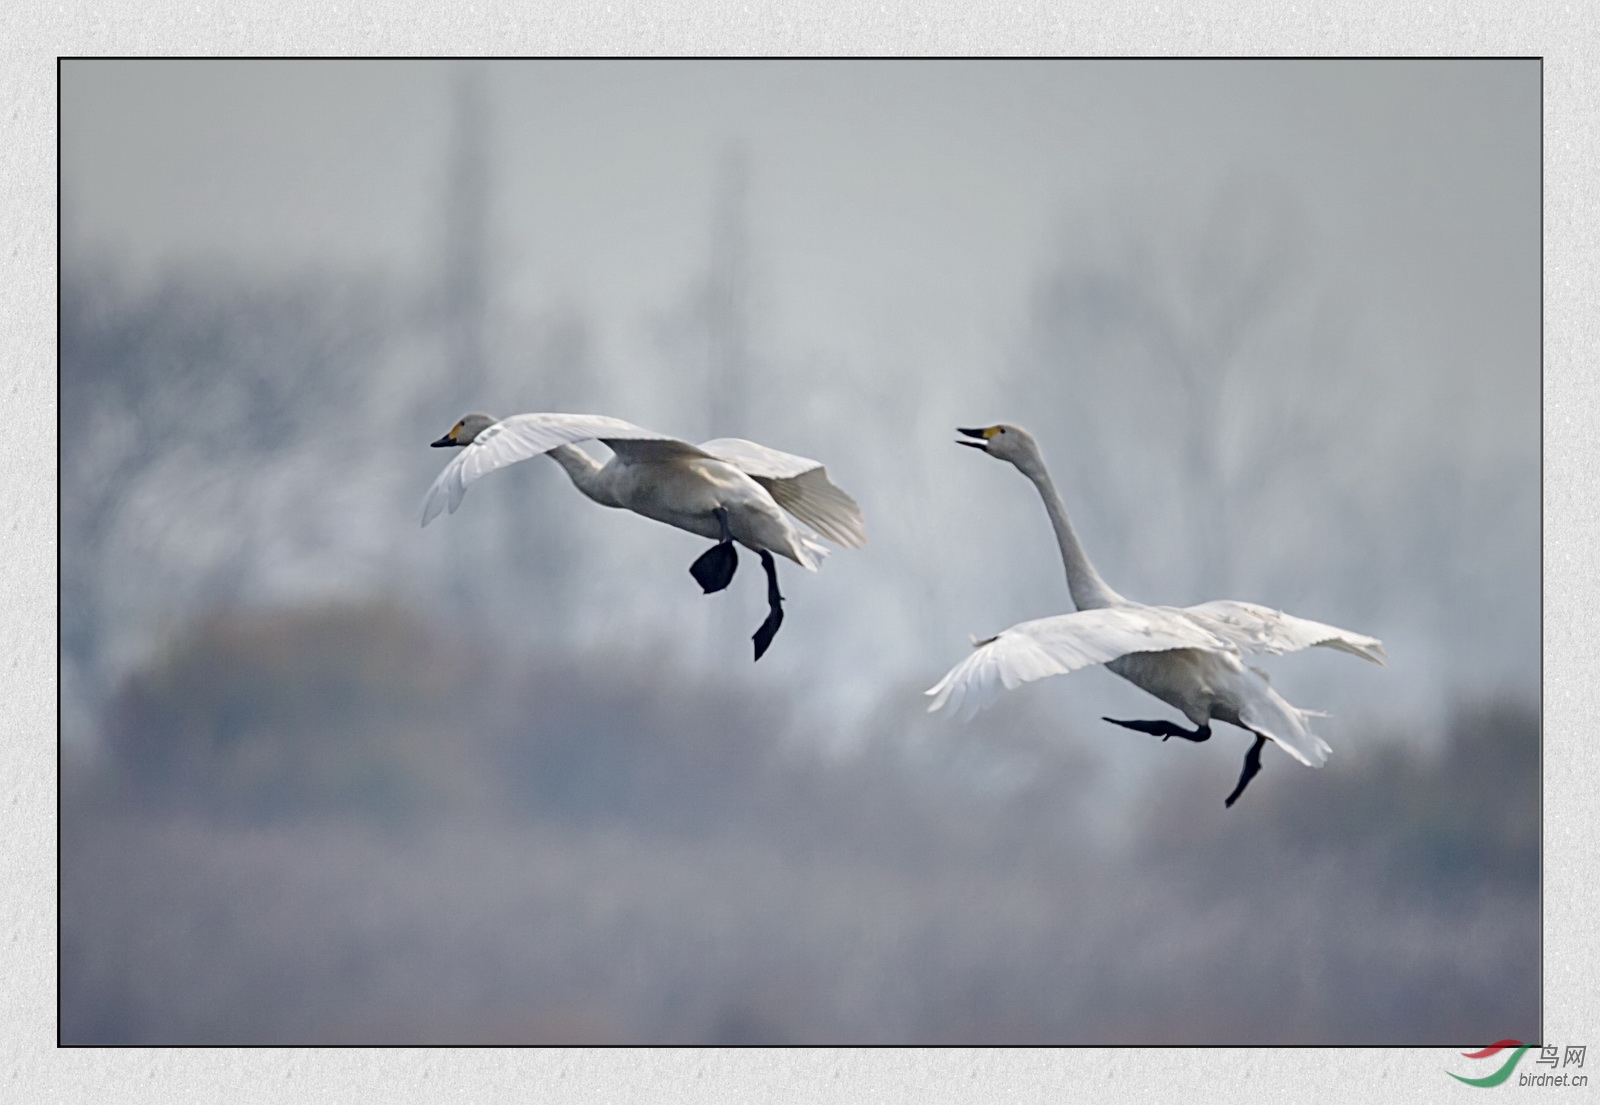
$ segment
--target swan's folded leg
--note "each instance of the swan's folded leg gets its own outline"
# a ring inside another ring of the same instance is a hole
[[[1236,788],[1225,800],[1225,806],[1230,808],[1242,793],[1250,781],[1260,770],[1260,754],[1267,738],[1257,733],[1255,741],[1245,758],[1242,772]]]
[[[767,576],[768,588],[769,615],[753,636],[755,660],[759,660],[768,648],[783,620],[783,613],[781,605],[783,598],[779,591],[774,560],[769,552],[760,549],[759,555]]]
[[[707,594],[720,591],[728,587],[735,573],[738,559],[736,548],[732,542],[727,513],[724,508],[719,507],[713,512],[719,521],[721,536],[719,543],[697,558],[690,568],[691,574]]]
[[[1161,736],[1164,741],[1173,736],[1179,737],[1198,743],[1210,739],[1211,731],[1208,725],[1201,725],[1191,732],[1165,720],[1147,721],[1138,720],[1124,721],[1103,716],[1102,720],[1133,730]]]

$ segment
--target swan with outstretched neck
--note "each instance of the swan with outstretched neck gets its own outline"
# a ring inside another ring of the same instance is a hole
[[[1167,720],[1102,720],[1167,739],[1174,736],[1196,742],[1209,740],[1214,719],[1245,729],[1254,736],[1236,787],[1224,802],[1230,808],[1260,768],[1260,753],[1269,739],[1305,765],[1320,768],[1331,750],[1310,728],[1309,719],[1318,713],[1293,707],[1270,686],[1264,673],[1243,663],[1244,652],[1281,653],[1321,645],[1382,664],[1385,654],[1380,640],[1250,603],[1222,599],[1186,608],[1150,606],[1126,599],[1104,582],[1082,547],[1032,434],[1012,424],[957,431],[975,440],[957,442],[1013,464],[1038,489],[1053,527],[1065,568],[1069,592],[1077,612],[1021,623],[974,644],[976,650],[929,689],[931,711],[946,707],[974,711],[992,701],[999,689],[1099,664],[1179,710],[1195,727],[1192,731]]]
[[[431,446],[462,449],[438,476],[424,498],[421,520],[424,527],[444,510],[456,511],[470,483],[501,467],[544,454],[560,465],[580,492],[601,505],[629,510],[716,542],[691,565],[690,572],[707,595],[727,588],[737,568],[736,542],[757,553],[766,572],[769,614],[753,637],[756,660],[766,652],[784,617],[773,552],[814,572],[827,550],[819,536],[851,549],[865,543],[864,519],[854,499],[830,482],[823,464],[741,439],[723,438],[696,445],[607,416],[528,412],[501,420],[482,414],[467,414]],[[596,439],[614,454],[603,464],[575,446]]]

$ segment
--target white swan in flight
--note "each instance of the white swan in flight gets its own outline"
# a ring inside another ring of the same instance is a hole
[[[483,414],[467,414],[431,446],[462,448],[427,490],[422,509],[423,527],[447,508],[453,514],[470,484],[497,468],[546,453],[560,465],[581,492],[602,505],[626,509],[718,542],[691,565],[691,573],[707,594],[727,588],[738,565],[734,541],[758,553],[767,575],[769,615],[754,636],[756,660],[765,653],[783,618],[773,553],[781,554],[813,572],[827,551],[818,535],[850,549],[865,543],[864,519],[857,503],[829,480],[823,464],[737,438],[716,439],[697,446],[608,416],[529,412],[499,420]],[[597,439],[615,454],[603,465],[573,445]]]
[[[1236,787],[1224,802],[1230,808],[1260,768],[1260,750],[1269,739],[1307,766],[1321,767],[1331,749],[1310,729],[1307,718],[1322,715],[1293,707],[1272,689],[1263,673],[1242,663],[1242,652],[1283,653],[1321,644],[1381,664],[1385,654],[1380,640],[1250,603],[1221,600],[1186,608],[1148,606],[1123,598],[1101,579],[1080,545],[1032,435],[1013,424],[958,430],[976,441],[957,441],[1011,463],[1034,483],[1043,499],[1063,557],[1069,589],[1078,612],[1021,623],[974,645],[976,650],[925,693],[934,697],[929,711],[966,706],[967,717],[993,700],[1002,685],[1007,690],[1025,682],[1100,664],[1182,712],[1196,727],[1192,732],[1167,721],[1105,721],[1165,738],[1177,736],[1196,742],[1209,740],[1211,720],[1228,722],[1256,735]]]

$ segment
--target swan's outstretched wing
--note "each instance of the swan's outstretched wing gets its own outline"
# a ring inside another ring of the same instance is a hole
[[[860,507],[853,498],[829,480],[825,467],[819,462],[737,438],[720,438],[700,444],[699,449],[739,468],[765,487],[779,505],[821,535],[847,548],[860,548],[866,541],[864,519]]]
[[[933,697],[929,712],[948,706],[969,716],[995,699],[1001,687],[1009,690],[1019,684],[1107,662],[1130,653],[1194,648],[1234,653],[1232,644],[1177,612],[1154,607],[1131,606],[1094,609],[1021,623],[980,644],[975,651],[925,693]]]
[[[1340,650],[1382,665],[1386,656],[1381,642],[1375,638],[1291,615],[1257,604],[1227,600],[1218,600],[1183,609],[1183,612],[1211,631],[1227,639],[1244,651],[1279,654],[1319,645]]]
[[[707,455],[691,444],[608,416],[549,413],[530,413],[512,416],[487,427],[446,466],[425,495],[421,518],[424,527],[447,506],[452,513],[458,508],[467,486],[493,470],[542,454],[559,445],[599,439],[620,453],[628,452],[630,443],[637,443],[657,455]]]

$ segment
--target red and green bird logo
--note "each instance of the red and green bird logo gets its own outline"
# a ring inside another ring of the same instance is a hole
[[[1504,1039],[1477,1051],[1462,1053],[1464,1057],[1472,1059],[1485,1058],[1496,1054],[1511,1046],[1516,1049],[1505,1061],[1499,1069],[1481,1078],[1469,1078],[1449,1072],[1454,1079],[1469,1085],[1486,1088],[1498,1085],[1507,1080],[1517,1063],[1530,1046],[1513,1039]]]

